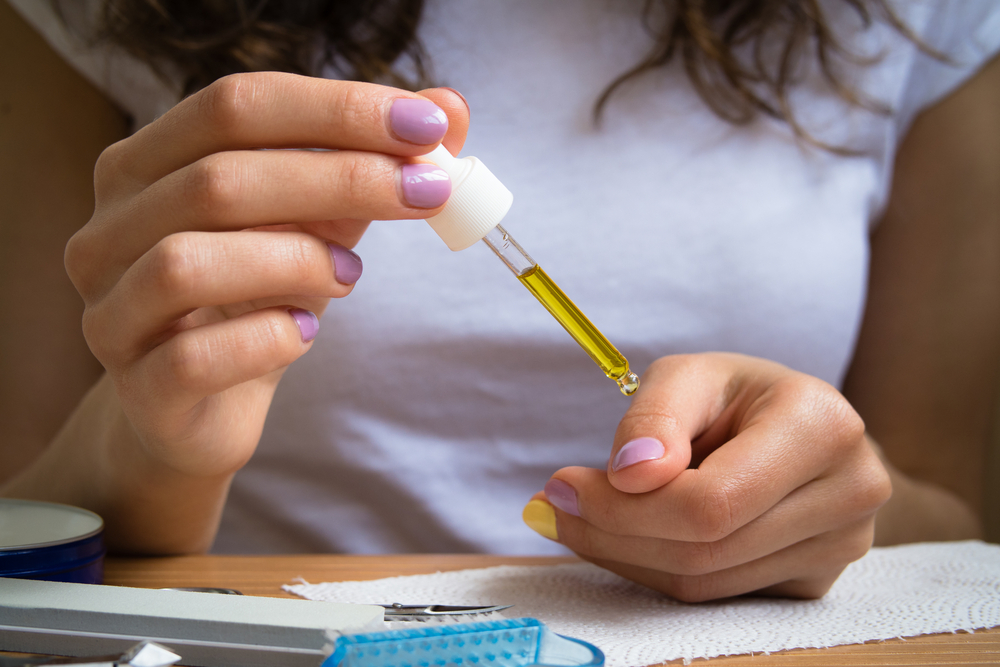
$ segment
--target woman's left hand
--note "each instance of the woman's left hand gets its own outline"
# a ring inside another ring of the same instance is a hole
[[[846,400],[829,384],[772,362],[738,355],[712,353],[661,358],[649,368],[617,431],[607,471],[572,466],[559,470],[525,509],[525,521],[538,532],[569,547],[586,560],[683,601],[695,602],[749,593],[807,598],[823,596],[846,566],[866,553],[873,540],[875,511],[891,496],[890,479],[865,435],[864,424]]]

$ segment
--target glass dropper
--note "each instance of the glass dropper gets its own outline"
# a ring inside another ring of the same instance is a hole
[[[442,212],[426,220],[452,250],[464,249],[481,239],[506,265],[517,278],[542,304],[598,365],[607,376],[615,381],[624,395],[631,396],[639,387],[639,377],[629,369],[629,362],[590,321],[499,223],[512,205],[513,196],[477,158],[455,158],[441,145],[426,156],[447,173],[452,182],[452,194]]]
[[[482,239],[514,274],[587,353],[609,378],[615,380],[623,394],[630,397],[639,387],[639,377],[630,370],[628,361],[590,321],[547,274],[521,247],[501,225],[497,225]]]

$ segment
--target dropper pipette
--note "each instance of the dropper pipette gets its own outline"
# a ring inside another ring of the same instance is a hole
[[[615,380],[623,394],[630,397],[639,387],[639,378],[630,368],[627,360],[590,321],[499,223],[510,208],[514,197],[477,158],[455,158],[442,145],[425,156],[447,172],[452,182],[452,194],[442,213],[427,220],[453,251],[463,249],[482,239],[518,279],[545,307],[587,353],[609,378]]]

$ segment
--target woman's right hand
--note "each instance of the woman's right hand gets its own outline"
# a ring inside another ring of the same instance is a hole
[[[128,429],[112,428],[103,453],[105,484],[127,475],[159,480],[203,480],[224,495],[230,477],[255,451],[274,390],[285,368],[308,350],[329,299],[347,296],[361,271],[361,261],[350,251],[372,219],[426,218],[437,212],[451,191],[443,171],[417,160],[442,140],[454,154],[461,148],[469,121],[464,99],[446,88],[417,94],[376,85],[325,80],[280,73],[257,73],[228,76],[185,100],[155,122],[103,152],[95,172],[96,210],[91,220],[71,239],[66,251],[67,272],[85,301],[84,332],[89,346],[106,369]],[[258,149],[318,148],[331,150],[262,150]]]

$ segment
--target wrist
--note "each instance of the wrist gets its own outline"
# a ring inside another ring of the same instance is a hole
[[[105,538],[110,552],[156,555],[204,552],[211,547],[233,473],[204,476],[194,476],[174,469],[150,456],[122,410],[110,379],[105,375],[88,393],[42,456],[0,490],[3,496],[59,502],[86,508],[99,514],[105,520]]]

